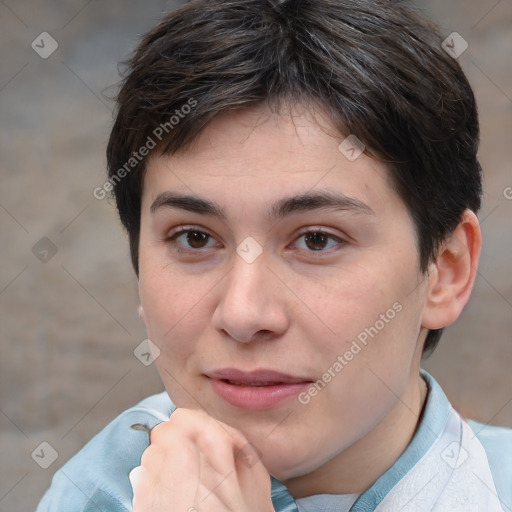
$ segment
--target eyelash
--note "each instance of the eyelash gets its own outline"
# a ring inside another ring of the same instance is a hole
[[[176,232],[164,239],[164,241],[174,246],[174,249],[179,253],[197,253],[203,250],[205,248],[195,249],[186,249],[178,245],[176,241],[178,237],[184,234],[192,232],[206,235],[211,238],[214,238],[208,233],[192,226],[187,226],[185,227],[180,227]],[[324,236],[329,239],[334,240],[340,245],[346,244],[347,242],[339,237],[332,234],[320,228],[316,229],[310,229],[299,234],[297,240],[309,234],[319,234]],[[311,250],[307,250],[308,253],[314,254],[318,253],[322,254],[329,253],[330,251],[321,249],[317,251]]]

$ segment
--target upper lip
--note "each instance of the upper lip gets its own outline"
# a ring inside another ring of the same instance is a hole
[[[276,371],[268,369],[259,369],[251,371],[244,371],[233,368],[225,368],[211,371],[205,374],[210,378],[218,380],[223,380],[246,384],[270,384],[268,383],[275,384],[283,383],[288,384],[308,382],[312,382],[311,379],[289,375]]]

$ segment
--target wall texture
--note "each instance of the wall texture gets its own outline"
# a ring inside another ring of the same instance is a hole
[[[1,231],[0,308],[0,511],[33,510],[55,471],[91,437],[120,412],[163,386],[153,366],[144,366],[132,353],[145,337],[144,328],[137,315],[137,287],[130,266],[126,240],[109,200],[96,200],[91,191],[104,182],[105,166],[104,150],[112,120],[110,99],[118,78],[117,63],[128,55],[140,35],[156,23],[162,12],[172,10],[179,2],[111,0],[105,3],[80,0],[7,0],[0,2],[0,43],[3,51],[0,66],[0,227]],[[512,357],[512,187],[512,65],[512,1],[426,0],[420,5],[442,24],[444,35],[457,31],[470,45],[460,59],[476,91],[481,113],[482,133],[481,159],[485,172],[485,207],[480,216],[485,245],[474,294],[460,321],[448,329],[439,348],[424,366],[439,380],[454,403],[471,417],[495,424],[512,425],[512,375],[508,368]],[[58,457],[48,469],[42,468],[50,459],[36,461],[42,441],[55,448]]]

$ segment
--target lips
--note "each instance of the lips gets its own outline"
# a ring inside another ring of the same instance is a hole
[[[272,408],[277,406],[286,399],[296,396],[313,381],[307,378],[294,376],[270,370],[258,370],[247,372],[231,368],[212,371],[206,374],[214,392],[227,403],[238,408],[253,410],[263,410]]]
[[[227,379],[221,379],[222,381],[232,385],[239,386],[247,386],[256,387],[269,386],[274,385],[283,384],[283,382],[268,382],[270,381],[262,382],[245,382],[235,381]]]
[[[269,386],[283,384],[294,384],[308,382],[312,382],[309,378],[297,377],[271,370],[256,370],[248,372],[244,372],[240,370],[231,368],[229,369],[221,369],[208,373],[207,376],[214,379],[226,382],[233,385],[242,386]]]

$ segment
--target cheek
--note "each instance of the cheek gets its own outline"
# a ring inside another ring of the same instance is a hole
[[[291,287],[299,298],[292,314],[308,334],[307,337],[321,352],[341,354],[350,349],[352,341],[358,340],[362,345],[375,337],[381,337],[396,328],[401,319],[406,293],[405,283],[409,282],[405,271],[399,272],[395,271],[394,279],[390,278],[392,272],[383,260],[379,261],[348,262],[336,268],[328,267],[310,276],[304,274],[293,276]]]
[[[159,268],[156,266],[151,269],[145,264],[140,266],[139,283],[139,295],[141,304],[144,310],[144,316],[148,336],[160,349],[160,357],[156,362],[158,367],[162,366],[173,373],[176,366],[185,369],[181,362],[194,351],[194,340],[198,338],[196,332],[202,327],[201,316],[201,298],[204,294],[200,279],[195,279],[192,284],[191,279],[184,273],[168,267]]]
[[[319,390],[312,390],[313,396],[309,395],[303,398],[324,406],[338,406],[339,416],[338,421],[346,422],[350,417],[371,422],[373,416],[386,409],[396,396],[400,396],[409,378],[421,325],[421,298],[419,293],[411,293],[411,283],[418,279],[413,269],[400,271],[388,267],[389,272],[384,275],[382,267],[366,265],[338,274],[336,280],[314,280],[301,292],[312,291],[310,296],[315,297],[310,309],[318,313],[317,321],[310,311],[307,316],[295,313],[308,342],[308,366],[319,379]]]
[[[204,294],[200,286],[191,286],[190,279],[183,274],[165,267],[152,272],[142,266],[139,276],[139,294],[141,303],[144,309],[145,321],[148,337],[156,344],[160,351],[159,357],[155,359],[155,364],[164,384],[166,391],[175,405],[179,407],[193,408],[197,406],[197,402],[191,401],[191,396],[196,396],[199,390],[194,388],[197,383],[190,377],[192,373],[188,363],[197,350],[196,340],[200,339],[203,326],[201,311],[201,298]]]
[[[332,459],[335,454],[343,452],[374,429],[385,417],[397,402],[396,396],[377,378],[364,367],[353,372],[347,371],[356,367],[349,365],[328,384],[306,403],[297,403],[286,425],[286,429],[281,428],[273,430],[271,436],[266,428],[264,439],[256,438],[255,444],[261,447],[264,453],[265,466],[275,475],[285,480],[311,472]],[[403,384],[390,383],[395,389],[401,388]]]

